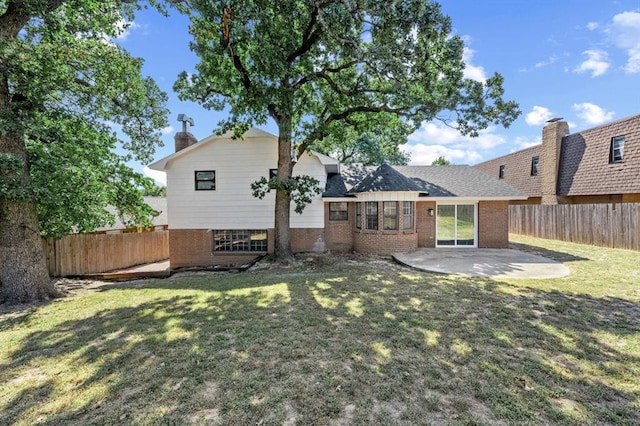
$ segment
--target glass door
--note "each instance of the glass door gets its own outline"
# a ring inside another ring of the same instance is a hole
[[[463,246],[476,247],[476,204],[453,204],[451,205],[437,205],[436,228],[436,246]]]

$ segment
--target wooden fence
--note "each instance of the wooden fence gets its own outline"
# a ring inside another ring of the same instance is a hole
[[[169,258],[169,230],[152,232],[111,234],[76,234],[67,236],[58,240],[50,239],[42,240],[49,270],[49,274],[53,277],[78,276],[86,274],[101,273],[147,263],[151,263],[164,260]]]
[[[604,204],[525,205],[510,205],[509,210],[509,229],[511,233],[550,239],[589,244],[599,246],[636,250],[640,250],[640,203]]]

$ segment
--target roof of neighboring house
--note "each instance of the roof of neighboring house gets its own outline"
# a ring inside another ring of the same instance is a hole
[[[571,196],[576,195],[600,195],[613,194],[640,193],[640,114],[567,136],[562,140],[560,163],[558,170],[558,194]],[[610,163],[611,139],[617,136],[624,136],[624,157],[621,163]]]
[[[629,117],[579,132],[570,134],[562,138],[560,158],[558,166],[557,187],[557,195],[566,196],[640,193],[640,114]],[[475,165],[475,168],[497,177],[501,165],[505,166],[504,181],[520,189],[532,197],[540,197],[542,193],[542,177],[545,172],[545,167],[555,167],[544,164],[542,143],[534,146]],[[612,138],[624,135],[624,161],[619,163],[610,163],[610,153]],[[531,176],[531,159],[536,155],[540,159],[538,176]]]
[[[153,226],[163,226],[168,224],[167,209],[167,201],[166,197],[157,197],[145,196],[143,198],[146,204],[147,204],[158,214],[151,218]],[[128,228],[117,214],[116,208],[108,205],[107,210],[116,216],[114,224],[111,226],[106,226],[95,229],[95,232],[99,232],[119,230],[123,230]]]
[[[508,155],[499,157],[476,165],[474,167],[498,179],[500,167],[504,165],[504,176],[503,181],[519,189],[524,192],[530,197],[537,197],[541,196],[542,188],[542,145],[540,144],[512,153]],[[531,172],[532,161],[534,157],[538,157],[538,175],[532,175]]]
[[[357,193],[378,191],[411,192],[417,192],[430,197],[492,198],[509,199],[526,199],[526,194],[517,189],[470,166],[463,165],[433,166],[395,166],[383,165],[379,167],[356,165],[343,165],[340,174],[330,175],[323,197],[328,198],[338,198]]]

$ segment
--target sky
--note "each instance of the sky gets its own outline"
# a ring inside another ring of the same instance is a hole
[[[492,125],[476,138],[465,137],[437,122],[424,122],[401,149],[411,154],[411,165],[427,165],[441,155],[455,164],[474,164],[541,143],[542,129],[549,118],[562,117],[569,123],[571,134],[640,113],[640,0],[441,0],[443,13],[451,17],[454,34],[464,38],[465,44],[466,77],[483,80],[497,72],[504,77],[505,99],[514,100],[520,105],[521,115],[508,129]],[[167,19],[154,10],[140,11],[116,42],[132,54],[145,60],[143,73],[152,77],[169,96],[170,126],[162,130],[164,147],[158,148],[155,156],[156,160],[172,154],[174,147],[173,134],[182,129],[177,117],[181,112],[194,119],[196,125],[189,130],[200,140],[212,134],[225,113],[206,110],[194,103],[179,100],[171,88],[180,71],[193,71],[198,58],[189,48],[188,20],[174,12]],[[272,123],[262,128],[276,135],[277,127]],[[131,164],[139,171],[149,171],[141,164]],[[151,176],[162,182],[162,176]]]

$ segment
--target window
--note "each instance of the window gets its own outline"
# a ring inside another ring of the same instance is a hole
[[[531,169],[531,176],[537,176],[538,174],[539,156],[534,156],[533,158],[532,156]]]
[[[213,230],[213,252],[267,252],[267,230]]]
[[[413,202],[409,201],[403,201],[403,229],[405,230],[409,230],[413,229]]]
[[[216,190],[215,177],[215,171],[195,171],[195,190]]]
[[[383,211],[384,215],[383,220],[383,230],[398,230],[398,202],[383,202]]]
[[[356,229],[361,229],[362,225],[362,215],[361,204],[363,203],[357,202],[356,205],[356,223],[355,225]]]
[[[329,205],[329,220],[336,221],[348,221],[348,209],[347,202],[330,202]]]
[[[505,175],[505,165],[500,165],[499,168],[499,179],[503,179]]]
[[[273,169],[269,169],[269,179],[273,178],[278,176],[278,169],[276,168],[271,168]]]
[[[623,161],[624,155],[624,148],[625,136],[615,136],[611,141],[609,163],[618,163]]]
[[[366,202],[365,209],[366,207],[366,229],[371,230],[378,230],[378,202]]]

